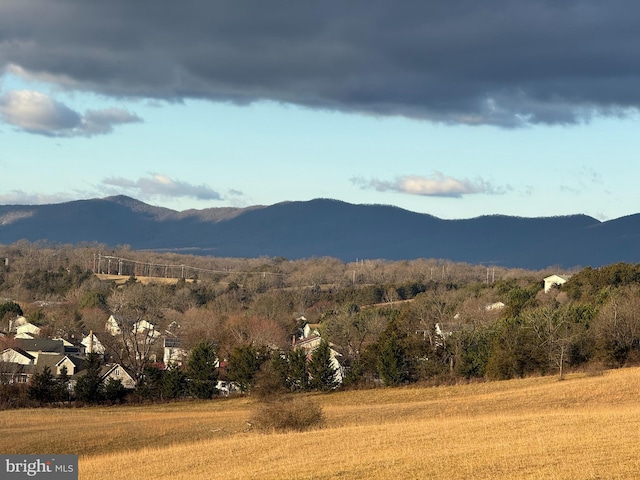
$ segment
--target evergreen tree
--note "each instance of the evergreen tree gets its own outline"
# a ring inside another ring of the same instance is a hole
[[[336,377],[337,373],[337,369],[334,365],[329,344],[326,340],[321,340],[320,344],[313,350],[311,360],[308,366],[309,373],[311,378],[310,385],[313,389],[324,391],[328,391],[334,389],[338,384]]]
[[[294,349],[287,354],[286,371],[286,383],[288,388],[293,391],[306,391],[309,387],[309,375],[307,357],[306,352],[302,349]]]
[[[208,399],[217,393],[217,389],[218,371],[217,372],[218,361],[215,347],[213,343],[204,341],[196,345],[192,350],[189,359],[187,369],[187,376],[189,379],[189,390],[191,395],[201,399]]]
[[[162,378],[162,397],[165,399],[175,399],[180,398],[186,395],[188,390],[188,381],[184,371],[177,367],[173,366],[166,370]]]
[[[56,381],[54,389],[55,391],[54,395],[57,401],[69,401],[71,394],[69,388],[70,376],[69,378],[67,367],[63,366],[61,369],[60,374]]]
[[[398,385],[415,380],[413,364],[404,345],[405,335],[400,329],[396,322],[391,322],[381,335],[375,347],[377,351],[376,368],[378,375],[386,385]]]
[[[259,371],[261,366],[265,359],[265,355],[252,345],[243,345],[234,348],[229,357],[229,368],[228,377],[230,381],[235,382],[243,393],[250,391],[254,384],[256,375]]]
[[[101,378],[100,371],[102,366],[99,355],[95,353],[91,353],[87,356],[86,365],[86,373],[77,380],[74,390],[75,395],[78,400],[90,403],[98,403],[103,399],[104,387]]]
[[[23,312],[20,306],[16,303],[12,301],[7,301],[9,302],[0,303],[0,321],[4,322],[2,323],[0,328],[4,329],[9,327],[9,323],[8,320],[12,320],[19,316],[23,315]]]
[[[103,395],[106,400],[110,402],[120,402],[126,397],[127,393],[127,389],[123,385],[121,380],[117,379],[109,378],[104,386],[103,391]]]
[[[148,399],[158,399],[162,397],[163,378],[165,373],[165,371],[153,366],[148,365],[144,367],[143,374],[138,384],[137,393],[142,397]]]
[[[56,382],[50,368],[47,366],[43,368],[42,372],[34,374],[28,387],[27,394],[30,399],[38,401],[40,404],[49,403],[55,400],[55,390]]]

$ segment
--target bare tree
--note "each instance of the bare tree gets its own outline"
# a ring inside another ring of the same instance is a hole
[[[609,301],[600,311],[595,320],[594,330],[598,343],[599,350],[605,361],[613,365],[622,366],[627,363],[640,361],[640,288],[626,288],[614,293]]]
[[[138,283],[116,289],[109,299],[108,303],[117,326],[112,331],[119,340],[117,348],[113,348],[111,353],[115,358],[132,372],[137,382],[141,381],[146,367],[155,360],[152,356],[152,352],[155,346],[160,344],[159,340],[163,329],[164,320],[163,309],[166,299],[160,286],[152,285],[146,286]]]

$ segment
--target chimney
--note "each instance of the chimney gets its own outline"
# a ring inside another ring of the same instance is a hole
[[[93,353],[93,332],[94,331],[90,330],[89,337],[89,353]]]

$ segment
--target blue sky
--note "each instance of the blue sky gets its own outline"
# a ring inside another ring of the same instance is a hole
[[[401,45],[411,28],[467,60],[426,51],[417,38],[415,52],[398,61],[400,49],[385,52],[364,25],[359,35],[360,17],[323,9],[323,23],[307,18],[306,12],[288,12],[255,26],[251,15],[239,10],[224,12],[237,24],[195,37],[182,49],[176,39],[155,51],[141,40],[165,33],[166,20],[130,11],[122,33],[92,31],[92,23],[121,18],[128,3],[115,1],[120,10],[93,11],[91,5],[71,12],[68,0],[8,0],[0,12],[0,56],[0,204],[51,203],[124,194],[154,205],[177,209],[256,205],[324,197],[355,203],[387,204],[444,218],[467,218],[494,213],[533,217],[583,213],[604,220],[640,212],[635,178],[639,178],[637,100],[627,85],[637,70],[635,55],[611,63],[605,49],[581,66],[585,52],[579,46],[580,35],[593,35],[598,2],[583,2],[593,9],[582,23],[575,21],[575,11],[556,11],[553,3],[540,2],[535,13],[519,7],[523,2],[503,2],[515,23],[526,20],[534,33],[557,38],[547,50],[507,28],[496,36],[502,21],[486,11],[439,11],[459,32],[454,41],[435,24],[414,20],[435,15],[416,2],[414,14],[388,21],[389,2],[372,2],[366,12],[388,26],[387,36]],[[175,36],[197,29],[198,8],[205,12],[216,2],[188,2],[184,27],[175,25]],[[516,48],[524,49],[541,70],[504,72],[505,56],[518,63]],[[625,16],[602,17],[602,36],[621,31]],[[305,23],[319,28],[313,43],[306,34],[283,27]],[[469,67],[478,55],[476,38],[502,47],[483,51],[479,66]],[[618,33],[610,48],[636,44],[637,38]],[[26,15],[29,9],[50,8],[53,20]],[[545,20],[550,13],[569,24],[555,31]],[[494,26],[464,39],[488,15]],[[558,35],[566,47],[564,63],[555,58]],[[256,59],[256,44],[274,43]],[[348,35],[335,25],[351,21]],[[221,44],[233,52],[228,56],[217,53]],[[291,47],[287,35],[298,38],[300,46]]]

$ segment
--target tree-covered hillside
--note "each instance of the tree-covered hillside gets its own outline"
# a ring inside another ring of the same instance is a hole
[[[620,264],[574,272],[568,282],[544,294],[543,278],[555,271],[510,270],[433,260],[343,262],[328,257],[291,261],[281,258],[233,259],[131,251],[128,247],[109,251],[102,244],[73,247],[21,242],[0,247],[0,257],[10,259],[0,272],[0,329],[8,334],[2,340],[7,347],[11,345],[10,323],[21,311],[28,321],[40,328],[39,336],[64,339],[75,345],[92,330],[106,349],[105,360],[123,365],[135,379],[139,397],[170,398],[195,394],[186,387],[196,368],[187,361],[168,369],[163,362],[163,342],[155,338],[170,338],[186,350],[209,348],[217,360],[211,379],[235,382],[242,391],[298,391],[334,388],[330,355],[338,355],[342,386],[401,385],[417,381],[452,382],[467,379],[502,379],[532,375],[561,375],[568,370],[626,366],[640,362],[640,265]],[[152,264],[156,272],[170,272],[169,266],[181,266],[190,278],[119,276],[95,275],[99,258],[113,258],[115,272],[125,259],[140,270]],[[292,344],[302,340],[305,324],[322,338],[325,351],[314,364]],[[117,318],[119,333],[111,335],[104,330],[109,316]],[[152,325],[153,332],[140,341],[141,325]]]

